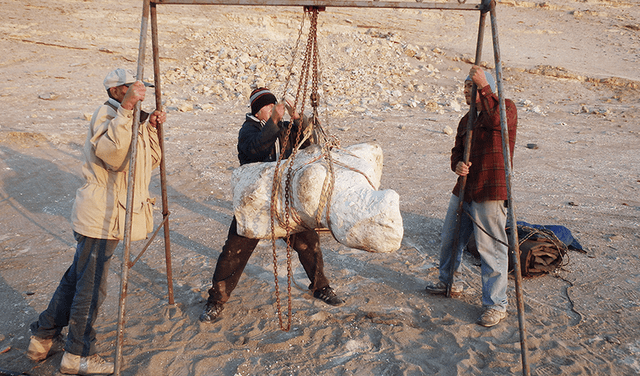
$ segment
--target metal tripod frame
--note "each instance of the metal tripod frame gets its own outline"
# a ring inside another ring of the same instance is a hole
[[[278,6],[327,7],[419,9],[479,11],[480,15],[478,38],[475,60],[477,65],[480,61],[486,12],[490,14],[497,85],[499,101],[503,153],[509,205],[508,220],[514,227],[516,223],[515,208],[512,191],[509,140],[503,91],[502,66],[498,38],[498,31],[495,0],[482,0],[477,4],[466,4],[464,0],[447,3],[427,3],[419,0],[415,2],[393,1],[365,1],[349,0],[345,1],[329,0],[323,2],[315,0],[143,0],[143,6],[137,72],[137,80],[143,80],[149,18],[151,18],[151,25],[156,109],[162,109],[158,42],[157,5],[162,4],[191,5]],[[163,124],[158,124],[158,133],[162,155],[160,171],[163,211],[163,220],[134,262],[130,262],[130,241],[137,143],[140,103],[135,106],[131,144],[124,240],[124,247],[119,305],[115,365],[115,375],[119,376],[122,363],[122,351],[125,323],[125,310],[128,282],[128,271],[140,257],[159,231],[160,227],[164,226],[165,253],[167,273],[169,304],[174,305],[172,278],[168,202],[167,195]],[[511,230],[509,237],[509,243],[515,267],[514,271],[521,347],[522,373],[526,376],[530,374],[527,356],[527,347],[521,272],[517,231]],[[459,210],[456,224],[458,231],[461,214]],[[473,100],[477,92],[474,84],[472,91]],[[471,137],[465,144],[465,149],[470,147]],[[462,185],[460,201],[465,193]],[[450,283],[446,294],[450,296]],[[470,106],[475,107],[475,99]]]

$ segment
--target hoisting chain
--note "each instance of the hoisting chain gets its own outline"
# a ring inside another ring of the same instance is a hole
[[[331,156],[331,150],[338,145],[335,138],[329,139],[320,124],[318,109],[320,101],[320,97],[318,91],[319,65],[319,49],[317,41],[317,33],[314,33],[313,56],[313,66],[312,91],[310,96],[311,104],[313,111],[313,127],[318,130],[317,134],[322,135],[320,142],[322,150],[322,154],[327,165],[327,174],[323,183],[318,209],[316,213],[316,225],[320,226],[323,214],[323,211],[326,219],[327,227],[331,230],[330,211],[330,204],[335,181],[335,177],[333,164],[333,160]]]
[[[320,98],[318,91],[318,80],[319,50],[317,40],[317,24],[318,12],[325,9],[317,7],[305,7],[305,13],[303,17],[295,48],[292,52],[292,61],[285,86],[284,95],[287,92],[289,81],[292,76],[297,50],[304,25],[306,13],[310,13],[310,21],[309,32],[297,90],[291,114],[295,113],[299,103],[301,119],[298,123],[298,129],[295,141],[292,145],[292,152],[284,166],[287,170],[284,189],[284,219],[280,218],[278,207],[278,202],[281,197],[281,181],[283,172],[280,165],[285,155],[290,142],[291,131],[294,121],[290,121],[281,142],[281,153],[276,163],[272,188],[270,211],[271,236],[274,270],[277,312],[281,330],[290,331],[292,318],[291,295],[292,269],[291,262],[291,221],[304,225],[297,214],[292,208],[292,191],[291,187],[294,174],[293,166],[301,141],[305,103],[308,87],[310,71],[311,69],[311,89],[310,100],[313,111],[313,116],[310,122],[317,136],[322,138],[322,154],[328,165],[328,172],[323,185],[319,208],[316,214],[316,222],[318,226],[321,222],[322,214],[326,210],[327,223],[329,223],[329,209],[334,182],[333,165],[330,150],[338,144],[336,139],[327,137],[319,122],[318,109]],[[286,232],[288,314],[286,327],[283,323],[278,278],[275,227],[276,218]]]
[[[296,148],[293,149],[290,162],[285,185],[285,192],[284,196],[285,208],[284,226],[286,231],[287,277],[287,287],[288,309],[287,322],[286,327],[283,323],[278,278],[277,263],[277,252],[275,230],[275,221],[278,214],[277,202],[280,191],[280,180],[281,182],[280,164],[284,158],[288,145],[292,127],[294,121],[291,121],[285,132],[284,136],[281,140],[281,153],[277,160],[274,172],[274,178],[272,188],[270,214],[271,236],[273,259],[277,313],[281,330],[285,331],[289,331],[291,327],[292,306],[291,305],[291,255],[290,232],[290,201],[291,195],[290,188],[291,164],[295,155]],[[303,16],[296,45],[292,53],[292,59],[284,93],[286,96],[286,91],[291,77],[293,73],[293,67],[295,62],[297,50],[304,26],[305,14]],[[300,92],[300,88],[298,88],[293,111],[297,108]],[[308,77],[304,70],[309,56],[305,55],[305,64],[303,64],[303,70],[302,77]],[[314,23],[317,22],[317,11],[311,21],[310,34]],[[297,142],[301,132],[298,132]]]
[[[300,43],[301,37],[302,36],[307,12],[303,12],[303,15],[296,42],[294,47],[291,53],[291,64],[290,62],[288,73],[283,91],[283,101],[288,91],[288,87],[294,72],[294,66],[296,61],[298,48]]]

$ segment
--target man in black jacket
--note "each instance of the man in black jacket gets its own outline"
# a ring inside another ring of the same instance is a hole
[[[288,142],[285,142],[286,131],[289,123],[282,121],[285,111],[285,103],[277,103],[276,97],[267,88],[257,88],[250,95],[251,114],[246,114],[246,119],[239,132],[238,143],[238,157],[241,165],[249,163],[277,161],[281,152],[288,158],[293,150],[297,132],[302,129],[302,122],[297,114],[292,114],[293,125]],[[236,286],[247,263],[259,240],[244,237],[237,234],[237,220],[233,217],[226,242],[219,257],[212,279],[212,286],[209,290],[209,298],[200,317],[201,322],[213,322],[221,313],[233,290]],[[290,235],[289,241],[292,247],[298,254],[299,259],[311,283],[310,288],[313,292],[313,296],[331,305],[337,306],[343,303],[330,286],[323,269],[323,258],[319,243],[319,237],[315,230],[309,230]]]

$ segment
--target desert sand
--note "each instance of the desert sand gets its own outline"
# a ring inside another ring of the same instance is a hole
[[[255,83],[281,90],[303,12],[298,8],[160,5],[158,11],[163,100],[168,114],[165,139],[168,183],[175,306],[168,306],[163,242],[157,239],[130,272],[122,375],[501,375],[522,373],[520,342],[514,286],[511,280],[509,316],[497,326],[488,329],[474,324],[480,312],[481,277],[473,259],[466,256],[462,271],[466,292],[456,299],[424,294],[425,284],[437,278],[440,231],[455,175],[448,167],[454,137],[450,132],[466,111],[461,87],[475,53],[479,14],[475,12],[330,8],[320,14],[318,30],[322,61],[323,117],[325,128],[345,145],[367,142],[380,144],[385,156],[381,188],[398,191],[405,233],[401,248],[391,254],[373,254],[343,246],[324,231],[321,236],[327,274],[346,305],[334,308],[312,298],[303,269],[293,256],[292,330],[281,332],[276,311],[271,242],[259,244],[219,321],[203,325],[198,319],[232,215],[231,174],[238,164],[235,148],[238,130],[247,111],[247,93]],[[638,152],[640,109],[640,8],[637,0],[536,1],[498,1],[497,16],[505,95],[518,105],[519,125],[514,156],[513,185],[516,218],[532,223],[567,226],[587,252],[570,251],[564,266],[552,274],[523,281],[529,366],[533,375],[635,375],[640,373],[640,159]],[[26,357],[30,324],[44,308],[73,257],[75,246],[69,219],[76,189],[82,185],[82,149],[90,114],[107,99],[101,81],[113,67],[136,68],[142,1],[0,0],[0,109],[0,313],[0,369],[32,375],[57,375],[62,352],[36,365]],[[99,354],[114,359],[122,251],[120,245],[111,264],[108,295],[97,322]],[[494,68],[490,22],[486,22],[483,66]],[[278,243],[279,286],[286,286],[286,260],[283,242]],[[158,173],[152,181],[152,194],[161,196]],[[145,66],[145,78],[152,80],[150,51]],[[143,107],[153,108],[154,98],[151,89]],[[143,244],[133,243],[134,257]]]

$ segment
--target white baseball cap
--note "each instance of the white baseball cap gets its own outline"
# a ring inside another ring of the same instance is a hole
[[[120,68],[118,68],[108,73],[104,80],[104,85],[107,90],[112,87],[115,87],[123,85],[129,85],[137,81],[135,73],[131,70],[127,70]],[[150,87],[154,87],[154,85],[147,82],[143,82],[145,86]]]

